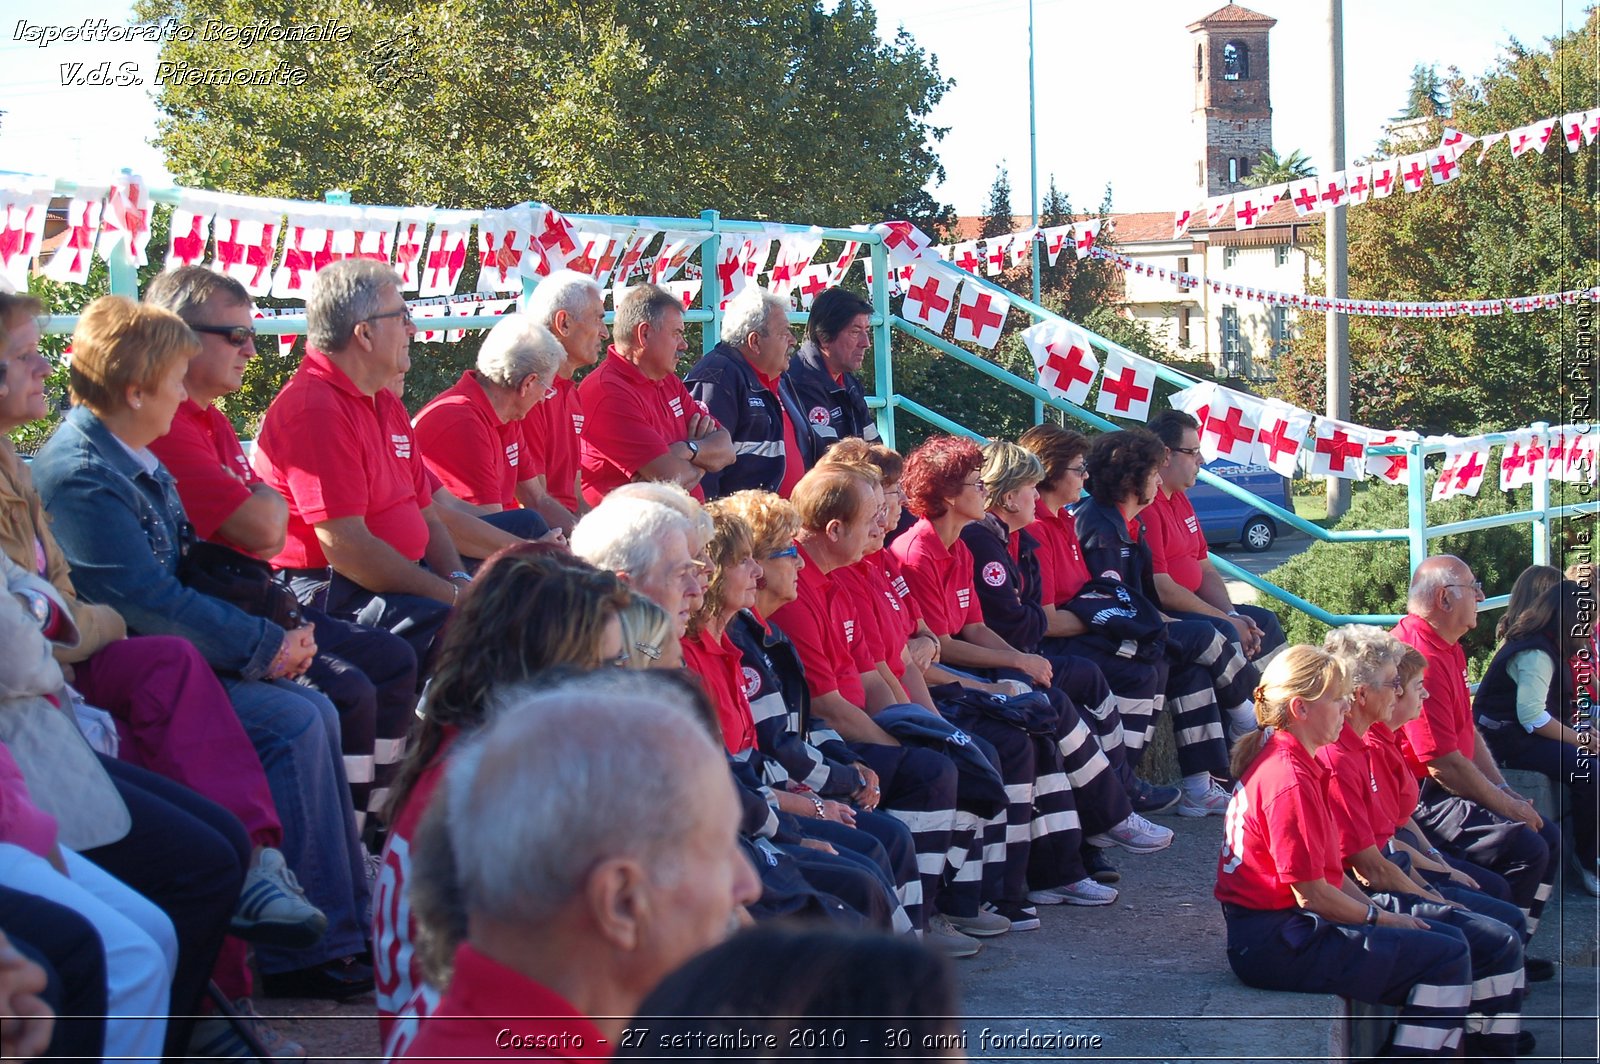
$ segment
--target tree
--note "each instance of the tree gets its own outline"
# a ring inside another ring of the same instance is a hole
[[[1257,163],[1243,180],[1245,187],[1266,187],[1316,176],[1316,171],[1309,159],[1298,149],[1294,149],[1287,155],[1281,157],[1271,148],[1263,151]]]
[[[1419,63],[1413,69],[1405,107],[1394,119],[1398,122],[1427,117],[1447,116],[1451,113],[1436,67]]]
[[[1498,144],[1477,163],[1475,150],[1462,155],[1463,173],[1453,181],[1415,194],[1398,193],[1348,211],[1350,297],[1369,300],[1435,301],[1497,298],[1586,287],[1600,272],[1593,234],[1600,230],[1600,173],[1592,149],[1569,154],[1562,146],[1514,159]],[[1432,319],[1350,317],[1352,416],[1365,425],[1461,434],[1528,424],[1532,420],[1569,421],[1578,396],[1563,374],[1591,350],[1572,308],[1493,316]],[[1589,9],[1584,27],[1532,49],[1512,40],[1493,68],[1474,81],[1453,70],[1441,84],[1455,127],[1479,136],[1572,110],[1571,101],[1600,98],[1600,11]],[[1278,372],[1280,396],[1308,409],[1323,408],[1324,316],[1306,313]],[[1396,156],[1437,140],[1444,121],[1435,115],[1417,138],[1380,146],[1381,155]],[[1322,238],[1313,230],[1306,243],[1320,248]]]
[[[1015,225],[1011,201],[1011,189],[1007,166],[1003,162],[998,165],[995,179],[991,187],[989,202],[982,217],[980,237],[986,239],[992,237],[1005,235],[1014,231]]]
[[[904,30],[883,44],[875,36],[876,14],[867,0],[734,0],[710,6],[683,0],[403,0],[325,0],[315,14],[350,30],[349,40],[311,43],[168,40],[159,57],[179,72],[241,67],[284,71],[304,84],[197,86],[172,77],[156,90],[163,117],[157,140],[181,183],[246,193],[320,198],[326,188],[346,188],[358,202],[476,207],[542,200],[568,211],[631,215],[695,215],[710,206],[730,216],[841,225],[868,220],[943,176],[933,147],[945,132],[926,120],[949,86],[934,61]],[[285,0],[138,0],[140,18],[173,17],[180,26],[304,24],[303,10]]]

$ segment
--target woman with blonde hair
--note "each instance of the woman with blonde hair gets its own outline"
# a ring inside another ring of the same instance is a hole
[[[622,638],[622,649],[616,663],[625,668],[636,670],[659,669],[675,669],[683,667],[682,649],[671,616],[649,597],[632,592],[627,603],[616,614]]]
[[[1268,667],[1253,697],[1258,728],[1239,739],[1232,750],[1231,769],[1238,781],[1227,808],[1215,890],[1227,923],[1229,964],[1243,982],[1256,988],[1339,994],[1363,1001],[1399,1006],[1399,1016],[1385,1056],[1456,1056],[1472,988],[1468,949],[1458,934],[1432,930],[1418,917],[1382,911],[1344,875],[1337,832],[1325,796],[1327,773],[1314,754],[1337,737],[1349,707],[1347,678],[1337,660],[1319,647],[1294,646],[1281,653]]]

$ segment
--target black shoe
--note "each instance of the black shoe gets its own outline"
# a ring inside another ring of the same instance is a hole
[[[1525,1029],[1519,1032],[1516,1050],[1517,1056],[1524,1057],[1532,1055],[1536,1047],[1536,1038],[1532,1032]]]
[[[1132,809],[1142,815],[1163,813],[1173,808],[1181,798],[1181,789],[1174,786],[1159,786],[1142,779],[1136,779],[1137,793],[1131,796]]]
[[[1085,868],[1090,878],[1099,883],[1110,884],[1120,881],[1120,873],[1109,861],[1102,850],[1096,848],[1092,848],[1087,852],[1083,854]]]
[[[1010,921],[1011,931],[1018,932],[1040,929],[1041,923],[1037,908],[1031,905],[1001,901],[985,904],[984,909],[997,913]]]
[[[1526,957],[1525,962],[1525,977],[1527,982],[1542,982],[1552,980],[1557,972],[1554,962],[1542,958]]]
[[[352,958],[343,958],[315,966],[281,973],[265,974],[261,977],[262,988],[267,997],[280,998],[300,998],[342,1001],[374,992],[374,973],[371,967]]]

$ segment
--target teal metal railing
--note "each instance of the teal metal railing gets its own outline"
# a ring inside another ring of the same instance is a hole
[[[886,445],[895,446],[897,413],[905,412],[944,431],[983,440],[980,433],[895,391],[893,356],[896,332],[1001,382],[1032,400],[1036,422],[1048,407],[1095,429],[1115,429],[1116,424],[894,314],[890,306],[889,261],[882,237],[868,229],[822,228],[727,219],[708,209],[698,217],[675,217],[567,215],[572,220],[705,234],[699,250],[703,283],[714,283],[723,234],[804,233],[827,240],[859,242],[871,257],[874,355],[874,394],[867,403],[877,411],[880,433]],[[1412,572],[1427,556],[1428,542],[1441,536],[1517,524],[1532,525],[1532,562],[1543,565],[1549,560],[1551,523],[1561,518],[1600,513],[1600,500],[1551,507],[1549,479],[1541,463],[1533,480],[1532,504],[1529,510],[1431,526],[1427,522],[1426,457],[1446,450],[1444,441],[1417,440],[1405,444],[1370,448],[1371,455],[1407,455],[1408,528],[1398,529],[1326,529],[1203,469],[1200,479],[1320,542],[1406,541]],[[1213,553],[1212,562],[1226,576],[1246,583],[1328,625],[1355,623],[1393,624],[1398,615],[1336,615]],[[1106,338],[1085,329],[1102,353],[1116,352],[1155,365],[1157,377],[1181,388],[1197,383],[1193,377],[1135,354]],[[137,274],[122,245],[109,264],[111,292],[138,298]],[[1029,299],[978,276],[969,275],[978,285],[1003,296],[1035,320],[1061,320],[1035,299]],[[702,324],[702,350],[709,351],[718,341],[722,313],[714,304],[686,311],[685,322]],[[304,335],[305,317],[271,317],[258,323],[258,332],[279,335]],[[499,319],[493,316],[451,317],[451,329],[488,329]],[[47,333],[71,332],[77,317],[63,315],[49,319]],[[149,199],[175,206],[181,193],[178,189],[150,190]],[[279,201],[286,211],[316,212],[317,202]],[[330,191],[325,202],[349,203],[348,194]],[[1035,237],[1030,263],[1038,263],[1044,244]],[[1505,605],[1506,595],[1487,598],[1485,610]],[[77,186],[59,180],[55,192],[69,195]],[[1504,444],[1510,436],[1499,432],[1486,437],[1493,444]],[[805,322],[807,313],[790,313],[790,322]],[[1550,426],[1540,423],[1532,427],[1542,433]],[[535,283],[526,281],[525,296]]]

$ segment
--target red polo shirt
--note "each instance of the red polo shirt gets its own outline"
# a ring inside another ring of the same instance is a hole
[[[1152,554],[1155,572],[1167,574],[1182,587],[1192,592],[1198,591],[1203,575],[1201,564],[1208,556],[1208,550],[1194,510],[1185,493],[1180,491],[1167,496],[1164,488],[1158,488],[1154,501],[1143,512],[1147,538]]]
[[[874,669],[879,661],[885,662],[896,677],[902,677],[904,672],[902,653],[906,637],[901,633],[900,608],[892,593],[886,598],[879,587],[888,588],[880,573],[875,581],[871,564],[865,560],[832,573],[836,587],[851,598],[859,625],[859,637],[852,646],[854,659],[861,673]]]
[[[1329,772],[1328,806],[1335,824],[1342,858],[1347,859],[1352,855],[1379,843],[1377,825],[1383,818],[1377,793],[1378,785],[1365,744],[1347,721],[1335,742],[1319,749],[1315,757]]]
[[[312,349],[268,409],[258,435],[253,462],[258,475],[288,500],[290,511],[285,549],[271,561],[276,568],[314,568],[328,565],[313,526],[326,520],[362,516],[369,531],[411,561],[421,560],[430,536],[421,510],[433,502],[422,463],[413,461],[412,430],[402,402],[385,389],[368,397],[322,352]]]
[[[214,406],[201,407],[189,398],[178,407],[168,434],[150,444],[150,449],[176,479],[181,502],[198,538],[217,541],[240,550],[217,533],[221,525],[252,496],[251,486],[261,480],[252,469],[229,419]]]
[[[823,574],[802,547],[800,553],[806,564],[799,574],[797,598],[776,611],[771,619],[790,639],[800,656],[808,688],[814,698],[837,691],[853,706],[865,708],[864,689],[852,647],[856,639],[865,637],[861,626],[855,623],[854,598],[841,590],[830,574]]]
[[[982,623],[983,617],[974,585],[974,566],[970,551],[958,537],[948,548],[944,546],[930,521],[924,517],[895,540],[890,548],[902,564],[903,575],[932,633],[937,637],[953,635],[969,623]]]
[[[473,505],[499,505],[506,510],[517,507],[515,489],[518,481],[534,475],[521,465],[524,431],[521,421],[502,422],[483,386],[472,371],[466,371],[457,382],[423,407],[414,421],[415,437],[425,464],[455,496]]]
[[[1476,732],[1467,683],[1466,657],[1459,643],[1447,643],[1426,620],[1408,613],[1392,630],[1393,636],[1419,650],[1426,662],[1424,681],[1428,693],[1419,716],[1402,727],[1400,734],[1402,745],[1415,776],[1420,779],[1426,775],[1426,764],[1444,754],[1457,750],[1470,760],[1476,752]]]
[[[613,488],[632,481],[640,469],[668,452],[672,444],[687,439],[689,415],[707,410],[692,397],[681,380],[672,375],[651,382],[636,366],[619,355],[613,345],[602,362],[577,388],[584,417],[581,456],[584,498],[594,506]],[[697,500],[705,501],[698,484],[691,492]]]
[[[1221,902],[1255,910],[1278,910],[1297,907],[1290,885],[1320,879],[1337,888],[1342,882],[1343,870],[1337,833],[1324,796],[1328,783],[1328,773],[1295,737],[1281,730],[1274,733],[1236,787],[1224,820],[1224,844],[1219,858],[1214,896]]]
[[[794,487],[807,472],[793,423],[781,398],[780,378],[765,376],[756,371],[756,376],[763,386],[777,399],[784,433],[785,461],[784,473],[777,493],[785,499],[789,498]]]
[[[1399,738],[1385,723],[1380,722],[1372,725],[1363,737],[1378,785],[1377,808],[1382,814],[1382,820],[1374,825],[1375,834],[1380,845],[1386,842],[1413,813],[1418,802],[1420,786],[1407,761]]]
[[[708,631],[702,630],[696,637],[682,639],[681,645],[686,667],[701,679],[715,706],[725,745],[728,753],[737,755],[756,746],[756,736],[752,710],[746,692],[740,652],[724,633],[720,639],[713,639]]]
[[[522,459],[527,471],[524,479],[543,474],[546,490],[553,499],[575,514],[579,510],[575,487],[580,465],[581,439],[585,423],[577,386],[568,378],[558,378],[539,403],[522,419],[523,435]]]
[[[1040,499],[1036,504],[1036,520],[1028,529],[1040,544],[1035,556],[1040,566],[1043,603],[1058,607],[1071,600],[1090,578],[1083,558],[1075,527],[1075,518],[1064,510],[1053,511]]]
[[[419,1033],[402,1054],[402,1058],[428,1058],[503,1063],[515,1059],[573,1060],[610,1057],[614,1049],[592,1022],[557,993],[464,944],[455,953],[452,980],[434,1016],[422,1020]]]

